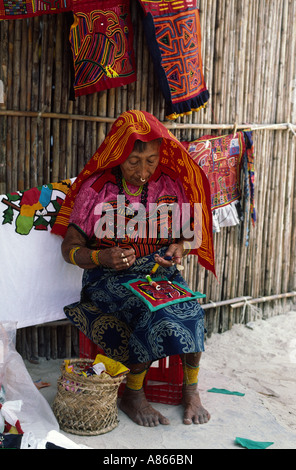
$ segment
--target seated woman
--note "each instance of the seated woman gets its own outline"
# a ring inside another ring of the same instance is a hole
[[[193,161],[180,143],[158,120],[148,113],[137,111],[124,112],[115,122],[109,134],[72,186],[57,217],[53,232],[63,236],[62,253],[65,261],[76,265],[84,270],[81,297],[81,301],[65,308],[67,317],[94,341],[96,321],[105,322],[103,335],[97,335],[97,342],[109,356],[119,361],[122,345],[125,341],[126,355],[121,361],[130,369],[120,407],[137,424],[145,426],[169,424],[168,420],[153,408],[146,399],[143,387],[144,378],[152,362],[171,355],[181,355],[184,374],[183,397],[184,408],[184,424],[201,424],[209,421],[210,415],[202,406],[197,388],[200,357],[204,347],[204,312],[196,299],[162,307],[152,312],[144,302],[123,285],[128,281],[148,276],[157,262],[158,266],[157,276],[173,277],[182,285],[187,285],[176,267],[181,261],[185,251],[184,243],[192,248],[191,253],[196,254],[204,267],[214,272],[214,260],[212,240],[212,223],[208,182],[202,171]],[[172,207],[179,206],[179,221],[190,217],[192,230],[177,230]],[[193,209],[196,202],[200,208],[200,223],[195,225]],[[117,326],[107,333],[111,317]],[[195,228],[199,225],[198,244],[195,239]],[[188,205],[191,211],[183,211]]]

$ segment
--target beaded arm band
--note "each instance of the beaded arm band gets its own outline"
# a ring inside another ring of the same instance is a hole
[[[90,256],[92,262],[97,266],[101,265],[100,264],[100,262],[98,258],[98,257],[100,250],[93,250],[95,251],[91,251]]]
[[[76,252],[81,248],[77,246],[77,247],[72,248],[69,253],[69,258],[70,262],[74,265],[78,265],[77,264],[75,260],[75,256]]]

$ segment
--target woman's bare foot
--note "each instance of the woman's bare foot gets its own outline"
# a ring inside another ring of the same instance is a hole
[[[210,415],[206,409],[202,406],[198,390],[196,385],[183,385],[183,394],[182,403],[184,406],[184,416],[183,423],[187,425],[193,424],[203,424],[207,423],[210,419]]]
[[[162,415],[151,406],[148,402],[145,396],[144,390],[134,391],[126,388],[121,399],[120,404],[120,409],[132,419],[136,423],[141,426],[152,427],[156,426],[160,424],[166,425],[170,424],[169,420]]]

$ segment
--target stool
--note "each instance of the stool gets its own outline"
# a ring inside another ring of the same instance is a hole
[[[171,356],[155,362],[150,368],[145,378],[144,385],[144,390],[148,401],[173,405],[180,405],[182,398],[183,374],[182,362],[179,356]],[[85,358],[94,359],[97,354],[104,354],[101,348],[95,344],[81,332],[79,334],[79,349],[81,358]],[[125,383],[121,383],[119,390],[119,396],[121,396],[125,387]]]
[[[180,405],[182,398],[183,376],[183,369],[181,360],[179,356],[172,356],[156,361],[159,363],[152,364],[146,376],[144,387],[146,398],[147,396],[148,401],[173,405]]]
[[[80,330],[79,333],[79,354],[80,358],[91,359],[95,359],[96,355],[99,354],[104,354],[104,352],[99,346],[94,343],[86,336]]]

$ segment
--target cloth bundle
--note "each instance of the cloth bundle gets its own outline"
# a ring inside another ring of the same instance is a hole
[[[0,387],[1,391],[0,398],[0,449],[5,440],[11,441],[12,435],[17,436],[22,436],[27,433],[33,433],[39,439],[44,439],[48,432],[53,430],[58,431],[59,427],[55,417],[48,402],[35,386],[31,378],[22,358],[15,348],[16,326],[16,322],[0,322]],[[17,443],[21,442],[17,437]]]
[[[92,449],[85,445],[81,444],[77,444],[68,438],[55,430],[51,430],[44,439],[37,438],[32,432],[28,432],[21,435],[9,434],[0,434],[0,449],[53,449],[51,450],[60,449]]]
[[[221,227],[234,226],[240,223],[243,219],[243,215],[240,203],[242,194],[241,185],[241,172],[244,171],[244,190],[246,201],[246,205],[249,204],[252,223],[256,223],[256,215],[254,199],[254,152],[252,136],[252,132],[241,131],[233,135],[215,136],[206,135],[192,142],[183,142],[183,144],[193,159],[196,161],[206,174],[210,184],[211,198],[211,206],[213,214],[213,225],[214,231],[219,232]]]

